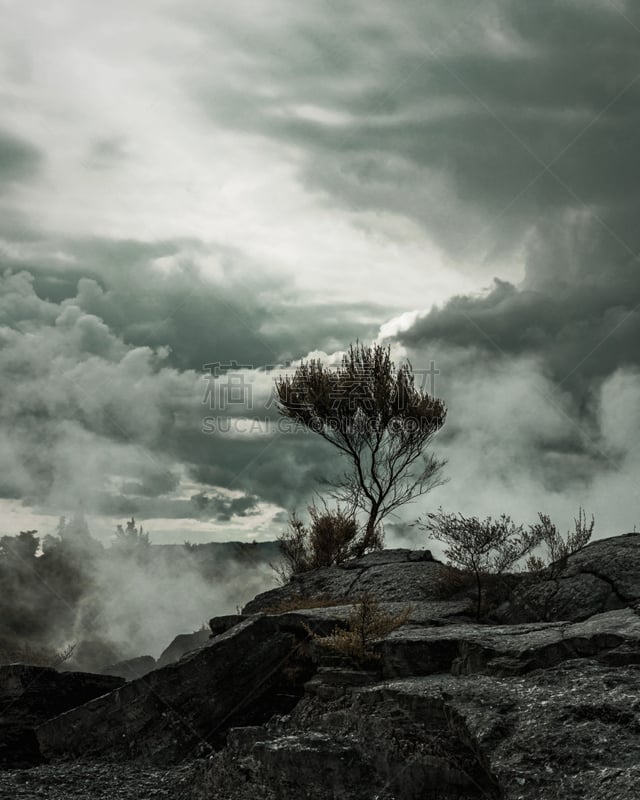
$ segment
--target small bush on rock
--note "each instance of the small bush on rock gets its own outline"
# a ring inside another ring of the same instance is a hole
[[[318,568],[327,567],[340,563],[352,555],[359,536],[359,529],[355,515],[340,508],[332,510],[311,505],[308,509],[311,523],[307,526],[294,513],[290,516],[287,529],[277,538],[283,563],[276,568],[284,584],[295,574]],[[382,541],[376,542],[381,547]]]
[[[578,518],[574,518],[574,531],[569,531],[564,539],[556,525],[552,523],[549,516],[542,513],[538,514],[540,521],[531,527],[531,531],[536,531],[536,535],[546,547],[546,558],[534,555],[527,558],[526,567],[531,572],[538,572],[549,569],[549,577],[554,577],[565,565],[568,557],[585,547],[589,542],[592,536],[595,524],[595,519],[593,515],[588,526],[586,520],[586,514],[580,506]]]
[[[445,544],[444,556],[448,559],[449,566],[456,567],[473,576],[476,587],[476,619],[480,619],[483,608],[483,593],[487,575],[501,575],[514,567],[516,563],[533,551],[542,542],[542,534],[540,530],[532,528],[525,530],[522,525],[517,525],[505,514],[494,520],[491,516],[481,521],[478,517],[466,517],[461,514],[449,514],[440,509],[437,513],[429,513],[421,526],[435,539]]]
[[[373,651],[371,645],[373,640],[384,637],[393,631],[405,624],[411,611],[411,607],[407,607],[398,613],[390,613],[381,608],[379,602],[373,594],[365,592],[349,616],[346,629],[337,627],[329,636],[323,636],[312,634],[320,646],[328,648],[355,660],[360,664],[373,660],[378,660],[379,656]]]

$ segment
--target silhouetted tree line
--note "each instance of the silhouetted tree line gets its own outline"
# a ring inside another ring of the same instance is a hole
[[[78,514],[69,519],[61,518],[54,533],[40,537],[36,530],[22,531],[18,534],[0,536],[0,653],[8,651],[17,644],[30,646],[49,645],[58,648],[78,638],[100,638],[104,603],[109,600],[105,583],[114,572],[132,577],[128,590],[136,592],[135,580],[153,580],[159,575],[190,575],[195,569],[207,581],[221,580],[228,559],[210,551],[206,545],[194,545],[190,547],[151,547],[147,532],[132,518],[123,525],[117,525],[111,545],[106,547],[93,538],[83,515]],[[242,564],[256,562],[246,557],[256,549],[249,546],[241,548],[229,548],[229,557]]]
[[[71,520],[60,519],[55,535],[47,535],[41,541],[35,530],[23,531],[16,536],[1,536],[0,541],[0,637],[6,640],[18,639],[41,642],[47,641],[52,630],[65,630],[73,628],[78,602],[91,590],[91,571],[88,564],[104,549],[98,542],[91,538],[83,518],[75,517]]]

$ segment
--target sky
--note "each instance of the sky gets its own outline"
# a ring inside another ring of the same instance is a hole
[[[52,533],[58,517],[83,510],[95,535],[107,542],[117,523],[134,514],[155,543],[274,539],[293,509],[304,512],[323,475],[340,466],[330,446],[312,434],[296,434],[281,427],[272,400],[274,377],[303,358],[318,357],[335,364],[352,341],[389,343],[395,360],[409,359],[418,374],[436,370],[434,390],[448,405],[448,420],[431,447],[446,462],[445,483],[386,522],[388,546],[427,546],[414,520],[437,507],[476,516],[507,514],[528,525],[542,510],[567,529],[581,506],[596,518],[596,538],[622,533],[640,525],[640,225],[640,8],[629,0],[401,0],[393,4],[370,0],[240,0],[234,4],[167,0],[88,4],[79,0],[0,0],[0,527],[3,534],[29,529]]]

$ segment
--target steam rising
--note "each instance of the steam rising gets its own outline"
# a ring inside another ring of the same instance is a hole
[[[0,602],[0,642],[6,651],[23,644],[60,651],[70,644],[77,644],[73,662],[84,668],[94,669],[116,661],[144,654],[158,657],[176,635],[197,630],[213,616],[234,612],[258,592],[273,586],[275,576],[267,561],[274,548],[257,545],[216,545],[154,546],[147,543],[143,532],[132,519],[110,547],[105,549],[92,538],[82,516],[67,522],[62,519],[57,536],[45,536],[41,555],[36,555],[38,540],[33,532],[25,532],[16,537],[2,537],[0,554],[0,578],[2,582],[2,598]]]

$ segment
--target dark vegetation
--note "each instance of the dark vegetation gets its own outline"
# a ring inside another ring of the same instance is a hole
[[[78,662],[88,650],[104,653],[105,663],[120,659],[119,646],[122,641],[135,651],[146,622],[140,615],[141,604],[136,598],[153,585],[181,585],[180,581],[198,580],[207,585],[220,586],[237,570],[254,570],[257,565],[267,565],[277,550],[275,543],[254,544],[234,543],[220,544],[160,546],[150,544],[148,534],[132,519],[117,528],[110,546],[106,547],[92,537],[84,517],[77,515],[70,519],[61,518],[54,533],[40,538],[34,530],[0,538],[0,663],[21,662],[45,666],[57,666],[70,660]],[[167,641],[179,631],[167,630]],[[122,592],[114,591],[114,575]],[[108,628],[115,619],[117,623],[115,631]],[[140,655],[139,651],[125,655]]]
[[[356,554],[358,550],[359,529],[356,517],[353,511],[344,511],[339,507],[333,511],[327,508],[321,509],[314,505],[308,507],[310,521],[306,526],[294,512],[289,518],[288,527],[280,536],[278,541],[282,560],[275,568],[284,584],[295,574],[340,563]],[[377,549],[381,548],[383,542],[377,538],[371,546]]]
[[[311,634],[316,643],[321,647],[332,650],[353,660],[361,666],[377,661],[380,657],[372,648],[373,641],[386,636],[403,625],[408,619],[412,608],[408,606],[396,613],[386,611],[372,592],[364,592],[358,602],[354,604],[345,626],[336,626],[329,635]]]
[[[527,527],[514,523],[509,516],[503,515],[496,519],[489,517],[483,519],[440,511],[427,514],[421,525],[432,538],[445,544],[444,554],[450,569],[444,581],[443,591],[452,595],[474,583],[475,613],[477,620],[497,606],[500,601],[508,599],[511,589],[520,582],[514,579],[513,572],[525,561],[528,582],[551,579],[564,568],[568,557],[583,548],[590,541],[595,523],[593,516],[587,525],[585,512],[580,507],[578,517],[574,519],[574,530],[563,537],[548,515],[539,513],[539,522]],[[542,554],[533,552],[543,548]]]

